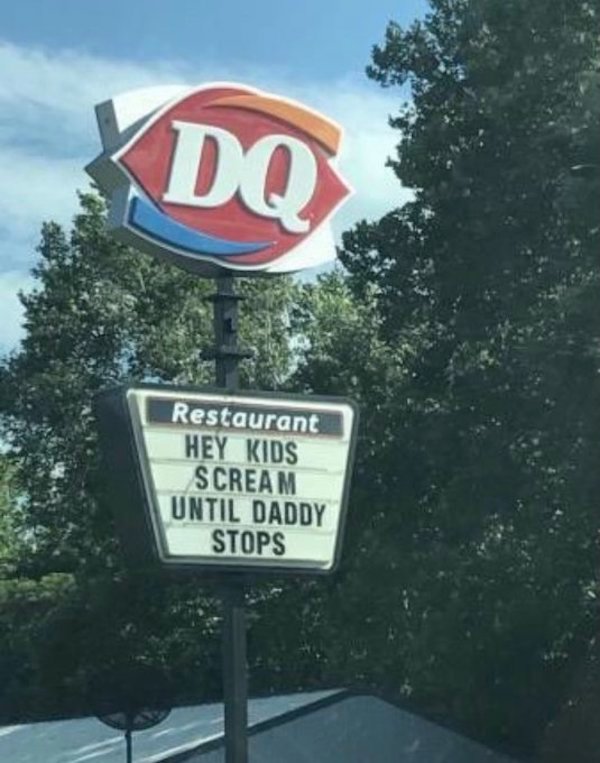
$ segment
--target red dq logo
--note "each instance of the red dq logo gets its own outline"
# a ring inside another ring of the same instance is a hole
[[[223,268],[243,273],[294,271],[320,264],[336,256],[328,219],[351,192],[334,165],[341,141],[341,128],[322,115],[295,102],[240,85],[214,84],[195,89],[155,88],[125,94],[97,107],[104,151],[87,169],[100,186],[112,196],[110,224],[121,239],[197,273],[211,275]]]

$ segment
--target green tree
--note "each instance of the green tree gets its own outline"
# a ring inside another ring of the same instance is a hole
[[[253,622],[249,652],[252,682],[285,692],[297,687],[314,688],[329,686],[365,685],[387,689],[392,681],[396,692],[403,679],[396,663],[394,675],[385,676],[385,668],[381,661],[390,654],[389,644],[384,653],[376,647],[377,634],[371,621],[363,619],[363,614],[381,587],[375,583],[376,571],[362,560],[370,557],[380,526],[384,485],[376,484],[382,473],[372,468],[383,446],[391,447],[396,438],[390,413],[397,405],[393,394],[401,385],[405,364],[405,354],[411,352],[411,347],[392,346],[381,338],[382,320],[377,308],[374,290],[367,288],[360,300],[354,296],[343,273],[338,269],[304,285],[293,305],[292,324],[299,352],[299,363],[287,386],[294,391],[348,396],[360,405],[360,430],[340,572],[330,579],[284,581],[265,596],[258,596],[253,605]]]
[[[18,554],[17,548],[19,541],[18,534],[15,529],[15,515],[17,511],[17,504],[15,491],[12,482],[12,468],[7,457],[0,455],[0,570],[5,571],[10,568]]]
[[[351,551],[327,640],[338,645],[331,657],[345,674],[409,695],[416,706],[487,740],[530,752],[557,706],[570,670],[594,632],[598,606],[594,591],[598,547],[598,470],[600,295],[597,216],[599,183],[590,170],[597,158],[599,44],[594,28],[600,8],[597,2],[521,0],[431,0],[432,13],[406,30],[391,23],[383,45],[374,49],[369,75],[386,87],[411,85],[412,98],[391,121],[401,135],[392,168],[404,185],[415,188],[415,200],[374,223],[363,222],[345,236],[342,255],[356,296],[375,295],[381,322],[380,340],[401,360],[401,372],[364,395],[374,449],[360,449],[359,492],[370,498],[356,508],[368,512],[373,531]],[[370,370],[358,364],[354,373],[359,378]],[[587,163],[587,177],[571,169]]]
[[[172,675],[178,701],[219,693],[220,675],[217,603],[196,581],[171,582],[157,575],[128,575],[123,572],[112,515],[102,499],[105,477],[98,453],[92,403],[96,391],[127,380],[159,380],[175,383],[210,383],[214,375],[210,364],[201,360],[201,352],[212,345],[212,307],[207,300],[213,285],[115,243],[104,231],[104,203],[92,193],[81,195],[81,209],[69,234],[52,222],[43,227],[39,261],[34,270],[37,288],[23,298],[26,334],[22,344],[0,364],[0,408],[3,435],[12,464],[10,483],[18,498],[8,510],[0,496],[0,544],[8,528],[23,541],[21,548],[11,550],[12,574],[0,585],[9,642],[4,653],[7,663],[22,665],[14,679],[5,683],[0,701],[0,712],[33,715],[84,712],[89,683],[100,664],[116,671],[133,662],[152,663]],[[244,387],[277,388],[288,375],[295,360],[289,339],[291,300],[297,288],[288,277],[266,281],[241,281],[240,290],[249,300],[242,317],[241,336],[256,353],[242,371]],[[23,607],[31,608],[31,618],[23,617]]]
[[[44,679],[40,667],[47,625],[66,602],[73,589],[73,579],[70,575],[50,574],[38,580],[23,578],[19,575],[19,566],[30,550],[28,540],[19,532],[20,518],[20,502],[15,483],[15,467],[6,456],[0,456],[0,686],[0,718],[16,720],[40,714],[52,714],[52,703],[43,688]]]

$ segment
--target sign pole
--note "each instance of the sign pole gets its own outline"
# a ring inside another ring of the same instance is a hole
[[[228,574],[221,589],[221,596],[223,608],[223,623],[222,646],[224,708],[225,763],[247,763],[247,660],[245,594],[243,578]],[[233,275],[227,274],[219,276],[216,280],[217,291],[211,298],[214,308],[214,324],[215,346],[213,354],[216,368],[216,385],[235,392],[239,385],[239,360],[251,355],[239,348],[237,343],[238,325],[238,302],[243,298],[235,293]]]
[[[225,763],[247,763],[247,678],[245,593],[243,582],[233,579],[224,585],[221,594],[223,605],[223,633],[222,637],[223,651],[224,728],[225,738]]]
[[[214,325],[215,347],[208,357],[214,358],[216,367],[216,386],[225,388],[229,391],[236,391],[239,386],[239,363],[240,359],[251,357],[251,353],[240,349],[237,344],[238,326],[238,302],[245,298],[235,293],[234,278],[231,274],[223,274],[216,278],[217,291],[209,299],[213,302],[214,312]]]
[[[126,751],[126,759],[127,763],[132,763],[133,759],[132,754],[133,756],[132,741],[132,732],[131,728],[128,728],[125,733]]]

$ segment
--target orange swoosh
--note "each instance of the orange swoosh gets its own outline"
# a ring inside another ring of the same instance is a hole
[[[339,127],[323,117],[315,113],[307,111],[290,103],[273,98],[255,95],[242,95],[220,98],[212,102],[210,106],[231,106],[265,113],[284,120],[307,133],[313,137],[335,156],[339,148],[341,136],[341,131]]]

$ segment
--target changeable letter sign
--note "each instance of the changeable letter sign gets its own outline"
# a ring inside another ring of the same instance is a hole
[[[282,397],[243,392],[233,394],[166,387],[141,386],[121,389],[105,396],[100,404],[110,476],[117,478],[113,491],[116,501],[123,504],[123,494],[130,505],[118,509],[131,519],[136,494],[145,506],[137,515],[143,527],[125,529],[125,546],[138,546],[144,536],[161,563],[168,566],[203,566],[207,568],[325,573],[332,571],[338,560],[357,419],[355,406],[347,400],[310,397]],[[129,452],[115,448],[115,426],[121,443],[129,442]],[[132,490],[122,489],[130,474],[138,481]]]

